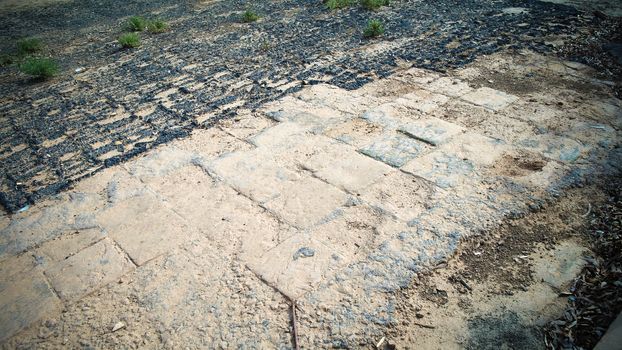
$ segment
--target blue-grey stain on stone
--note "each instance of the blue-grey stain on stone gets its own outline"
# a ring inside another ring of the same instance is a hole
[[[293,258],[295,260],[302,257],[303,258],[313,257],[315,255],[315,251],[311,248],[307,247],[303,247],[299,249],[294,253]]]
[[[399,133],[393,133],[395,134],[384,135],[369,145],[361,149],[360,152],[385,163],[395,167],[400,167],[417,156],[427,148],[423,143]]]

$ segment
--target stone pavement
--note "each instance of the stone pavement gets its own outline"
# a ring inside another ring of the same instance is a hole
[[[599,174],[618,171],[622,102],[607,95],[607,82],[598,81],[588,67],[526,53],[516,56],[495,55],[478,65],[444,75],[411,67],[352,92],[320,83],[205,130],[197,130],[188,138],[162,146],[137,159],[106,170],[76,184],[72,189],[13,216],[3,216],[0,222],[0,334],[7,347],[32,344],[53,347],[241,347],[246,348],[291,347],[289,301],[298,301],[301,343],[308,347],[365,346],[380,338],[383,327],[394,322],[392,292],[407,285],[418,271],[450,258],[462,238],[497,226],[504,219],[518,217],[544,206],[567,188]],[[501,82],[479,82],[486,68],[520,76],[529,73],[541,77],[541,87],[526,92]]]

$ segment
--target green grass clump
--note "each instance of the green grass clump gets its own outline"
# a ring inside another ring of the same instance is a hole
[[[153,33],[161,33],[167,31],[169,28],[169,26],[165,21],[157,19],[155,20],[149,21],[147,25],[148,30]]]
[[[43,46],[43,42],[37,38],[25,38],[17,41],[17,49],[19,55],[26,55],[33,54],[37,52],[42,50]]]
[[[242,15],[242,20],[244,23],[248,23],[257,21],[259,18],[258,14],[250,10],[246,10]]]
[[[148,21],[144,18],[140,16],[131,16],[127,22],[126,26],[126,30],[132,32],[139,32],[143,31],[147,28],[148,24]]]
[[[383,6],[388,6],[390,2],[390,0],[361,0],[361,5],[365,8],[369,10],[376,10]]]
[[[127,33],[122,35],[121,35],[118,40],[119,44],[124,48],[135,48],[139,46],[140,46],[140,38],[138,34],[136,33]]]
[[[383,34],[385,30],[383,25],[381,21],[375,19],[368,22],[367,26],[364,31],[364,37],[369,38],[377,37]]]
[[[55,76],[58,72],[58,66],[55,61],[47,58],[41,58],[29,57],[19,66],[19,70],[24,73],[35,77],[41,79],[46,79]]]
[[[331,10],[339,9],[348,7],[352,4],[352,0],[330,0],[326,1],[326,7]]]

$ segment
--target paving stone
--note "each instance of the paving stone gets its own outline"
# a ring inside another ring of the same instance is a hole
[[[322,242],[333,251],[337,253],[347,261],[340,261],[341,265],[364,257],[376,247],[376,227],[381,224],[385,217],[381,211],[366,205],[356,205],[337,210],[329,220],[315,227],[309,232],[309,236]]]
[[[399,98],[395,100],[396,103],[404,106],[418,110],[424,113],[429,113],[441,106],[449,101],[449,97],[439,94],[434,93],[421,89],[414,92],[404,95]]]
[[[572,163],[578,160],[589,151],[589,147],[585,146],[577,141],[567,138],[549,134],[545,134],[543,135],[538,135],[522,140],[516,142],[517,146],[533,151],[538,152],[549,158],[566,163]]]
[[[276,122],[260,113],[253,113],[249,111],[244,111],[238,113],[235,117],[222,120],[218,125],[225,131],[234,136],[240,139],[246,139],[259,133],[265,129],[274,126]]]
[[[63,194],[42,203],[36,207],[14,216],[9,225],[0,231],[0,260],[27,250],[46,241],[51,240],[69,230],[85,229],[96,226],[93,213],[104,204],[100,194],[73,192]]]
[[[34,252],[38,259],[44,264],[48,264],[64,260],[81,250],[101,240],[107,236],[100,228],[94,228],[85,230],[71,231],[66,233],[53,240],[45,242],[39,247]]]
[[[568,287],[576,276],[578,276],[586,262],[582,257],[586,252],[584,246],[571,241],[558,243],[553,250],[546,250],[544,254],[547,254],[555,258],[541,258],[537,256],[533,257],[537,262],[533,264],[534,268],[534,278],[538,281],[543,281],[547,284],[557,289],[562,290]],[[543,263],[537,263],[538,260],[543,260]]]
[[[190,157],[190,161],[196,163],[199,159],[202,161],[207,161],[223,154],[241,150],[247,150],[251,148],[251,145],[237,138],[218,128],[215,127],[207,129],[195,129],[189,137],[174,141],[168,147],[175,147],[182,151],[190,152],[194,157]]]
[[[360,198],[371,206],[379,208],[397,217],[402,220],[408,221],[413,219],[425,212],[433,196],[437,195],[440,190],[426,181],[422,179],[400,171],[395,171],[388,174],[364,191]]]
[[[429,70],[418,68],[410,68],[410,69],[399,71],[391,76],[392,79],[400,80],[406,82],[411,82],[419,84],[428,84],[441,77],[438,73]]]
[[[401,96],[420,89],[420,86],[413,81],[407,81],[404,79],[394,79],[393,76],[388,78],[376,80],[365,85],[361,88],[357,90],[359,94],[372,97],[386,101],[389,101]]]
[[[189,166],[167,176],[153,189],[163,195],[167,204],[187,220],[188,224],[204,233],[216,248],[233,245],[239,246],[238,253],[244,261],[253,256],[257,256],[270,249],[294,233],[292,228],[280,222],[256,203],[237,192],[228,186],[214,181],[200,168],[193,166]]]
[[[421,117],[422,113],[420,112],[397,103],[386,103],[366,111],[360,117],[370,123],[376,124],[382,127],[386,130],[397,129],[402,125],[413,120],[415,120]]]
[[[360,149],[360,152],[385,163],[395,167],[401,167],[409,161],[429,149],[430,147],[424,143],[402,134],[400,133],[394,132],[392,133],[387,133],[376,139],[371,143]]]
[[[308,160],[302,162],[305,168],[312,170],[317,177],[321,178],[330,183],[341,188],[354,193],[368,186],[381,176],[391,171],[393,169],[385,164],[363,155],[357,152],[349,146],[341,144],[337,144],[332,147],[326,148],[323,152],[312,155]]]
[[[444,145],[440,148],[423,156],[416,158],[402,167],[402,170],[421,177],[434,183],[443,188],[455,187],[461,184],[467,184],[472,181],[476,181],[479,168],[483,167],[492,166],[494,163],[509,147],[501,141],[477,134],[467,133],[458,136],[450,142]]]
[[[164,207],[161,200],[154,195],[143,195],[145,196],[134,197],[119,203],[101,212],[96,219],[108,235],[116,241],[129,255],[133,262],[139,266],[158,256],[169,252],[196,233],[187,224],[184,220],[172,211]]]
[[[455,124],[444,121],[440,119],[432,118],[427,117],[419,120],[413,121],[401,126],[399,130],[414,138],[435,146],[445,143],[455,136],[463,132],[463,128]]]
[[[60,310],[61,304],[59,300],[49,286],[41,272],[37,270],[36,270],[21,276],[22,278],[0,290],[0,341],[7,339],[26,327],[47,315]]]
[[[35,259],[32,253],[26,252],[0,261],[0,290],[4,289],[16,280],[21,278],[36,267]]]
[[[58,262],[45,269],[46,273],[49,278],[52,285],[59,295],[64,300],[76,300],[104,285],[117,280],[126,273],[132,270],[134,266],[127,258],[124,253],[119,250],[110,239],[107,238],[95,244],[82,250],[76,254]]]
[[[294,96],[313,105],[320,106],[325,106],[350,114],[357,115],[366,110],[382,103],[382,102],[371,97],[361,95],[356,92],[343,89],[331,85],[323,84],[318,84],[312,86],[297,93]]]
[[[250,142],[258,147],[271,147],[286,146],[308,135],[309,128],[298,123],[290,122],[282,122],[275,126],[266,129],[249,140]]]
[[[264,204],[266,208],[293,225],[299,228],[307,228],[318,223],[333,212],[339,207],[345,204],[348,198],[347,194],[334,187],[319,180],[311,177],[304,176],[298,181],[286,183],[282,188],[280,195]]]
[[[442,77],[427,84],[420,84],[425,89],[437,93],[452,97],[459,97],[474,90],[466,82],[456,79],[448,77]]]
[[[483,123],[492,123],[497,116],[496,112],[483,107],[474,105],[455,98],[431,113],[430,116],[468,128],[475,127]]]
[[[503,109],[519,99],[518,97],[511,95],[501,91],[496,90],[486,87],[482,87],[461,97],[466,101],[492,110],[498,111]]]
[[[287,96],[284,98],[270,103],[260,110],[264,113],[279,122],[292,122],[303,126],[313,133],[320,133],[330,127],[351,117],[352,115],[346,114],[338,110],[323,106],[315,106],[292,96]]]
[[[278,196],[288,184],[299,180],[300,176],[294,172],[277,163],[272,157],[273,155],[263,149],[257,149],[248,151],[232,153],[216,160],[209,165],[210,169],[218,176],[237,190],[258,202],[262,203]]]
[[[338,124],[323,133],[324,135],[353,146],[357,148],[365,146],[374,139],[381,135],[383,128],[376,124],[371,123],[361,118],[354,118]]]
[[[190,164],[201,164],[203,160],[201,156],[194,152],[180,149],[176,147],[162,147],[151,152],[144,157],[136,160],[127,165],[129,173],[146,183],[152,180],[166,175],[180,168]]]
[[[296,235],[283,242],[257,259],[247,265],[265,281],[273,286],[292,300],[296,300],[315,288],[320,282],[340,266],[346,262],[345,258],[334,251],[318,240],[301,235]]]

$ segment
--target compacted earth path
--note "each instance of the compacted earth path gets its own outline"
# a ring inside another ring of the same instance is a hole
[[[255,47],[257,31],[312,28],[311,17],[346,24],[348,18],[366,15],[358,8],[329,13],[316,2],[267,2],[258,6],[265,14],[290,13],[277,21],[268,15],[253,27],[232,22],[228,6],[249,4],[235,1],[193,4],[163,9],[184,28],[209,19],[216,23],[209,37],[190,32],[186,41],[175,42],[182,34],[166,33],[133,52],[115,52],[109,64],[73,49],[66,62],[83,60],[92,66],[47,82],[24,86],[18,74],[7,70],[2,91],[2,198],[6,211],[0,218],[0,340],[5,348],[470,348],[544,348],[559,340],[544,336],[543,326],[561,316],[573,289],[569,287],[595,252],[584,232],[592,227],[615,191],[610,183],[621,171],[622,105],[610,74],[544,52],[578,35],[567,29],[594,18],[571,7],[532,1],[497,8],[487,2],[467,1],[445,13],[427,2],[398,1],[374,14],[402,28],[388,40],[335,39],[335,52],[329,53],[328,41],[299,33],[307,45],[301,52],[292,36],[270,37],[275,47]],[[504,38],[517,43],[507,48],[500,39],[487,46],[467,22],[428,19],[433,40],[407,31],[417,27],[408,11],[437,11],[441,17],[474,5],[464,18],[480,16],[481,26],[513,22]],[[202,60],[201,51],[231,43],[227,50],[211,52],[222,61]],[[244,58],[235,66],[234,56],[246,57],[254,52],[272,62]],[[106,20],[96,19],[97,26],[106,33]],[[460,33],[469,39],[446,36],[442,33]],[[349,30],[334,24],[337,33]]]

